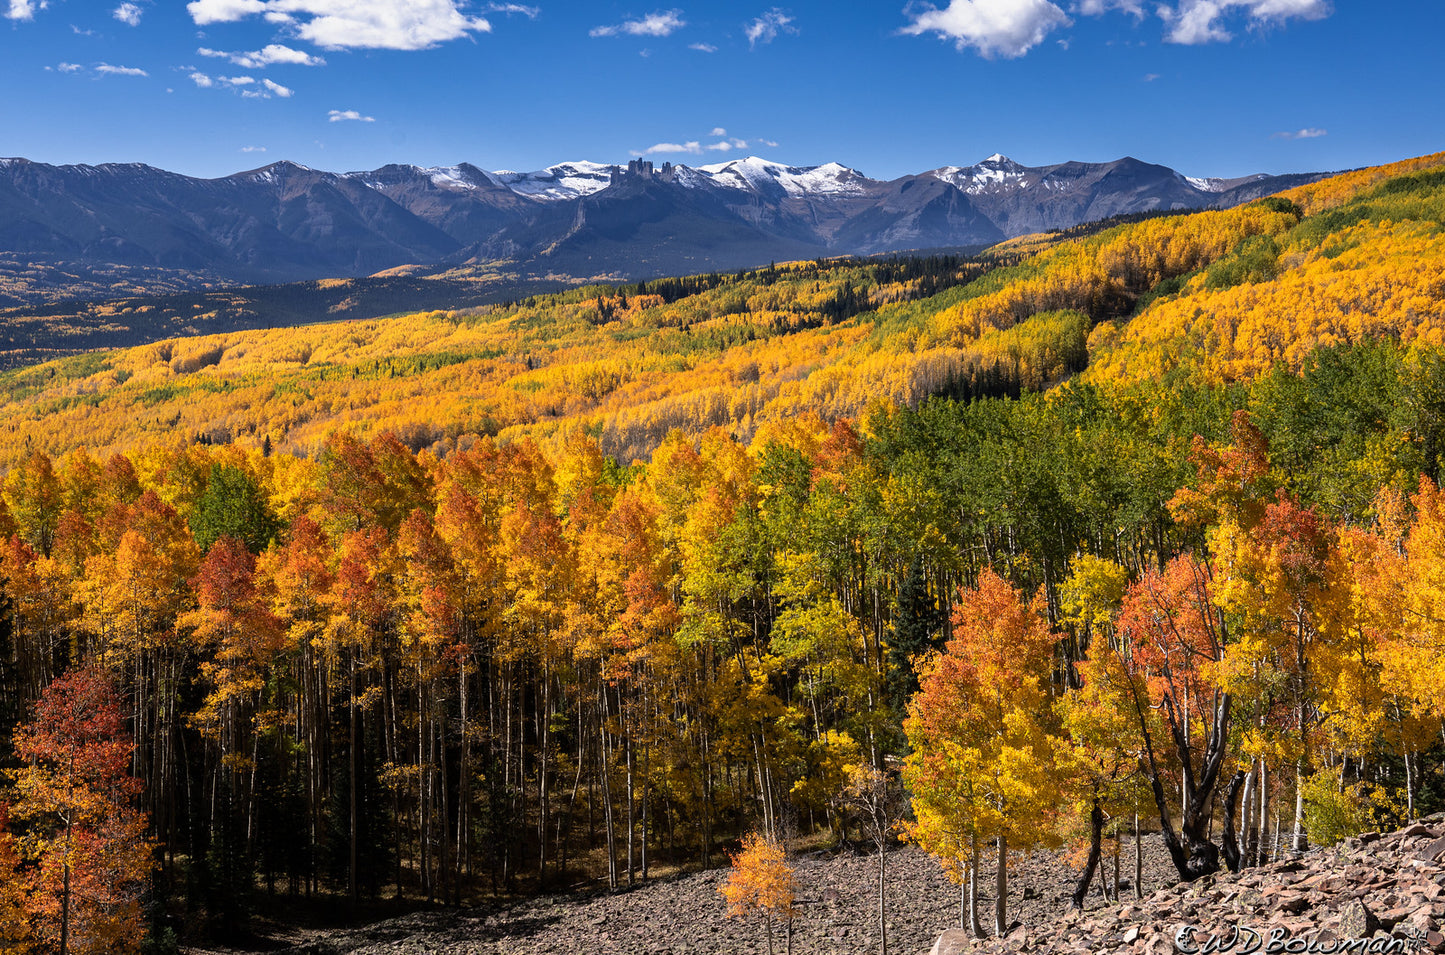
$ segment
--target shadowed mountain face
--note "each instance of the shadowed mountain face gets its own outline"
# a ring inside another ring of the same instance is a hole
[[[986,245],[1020,234],[1062,228],[1122,213],[1235,205],[1313,179],[1318,175],[1258,176],[1239,180],[1189,179],[1165,167],[1127,158],[1109,163],[1025,167],[995,155],[973,166],[944,168],[887,182],[873,180],[837,163],[797,168],[754,158],[695,168],[635,161],[625,168],[577,162],[530,173],[488,172],[468,164],[431,168],[392,164],[369,172],[333,174],[285,162],[215,180],[195,179],[138,164],[51,166],[20,159],[0,161],[0,252],[84,270],[121,267],[191,272],[212,282],[258,283],[368,274],[403,265],[450,265],[508,260],[522,273],[623,278],[735,268],[800,257]]]

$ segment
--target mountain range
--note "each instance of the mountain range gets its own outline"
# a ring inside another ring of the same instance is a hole
[[[888,181],[875,180],[836,162],[800,168],[753,157],[697,167],[634,160],[624,166],[571,161],[533,172],[487,171],[466,163],[448,167],[389,165],[367,172],[331,173],[284,161],[218,179],[196,179],[141,164],[51,165],[20,159],[0,159],[0,255],[32,270],[60,262],[71,273],[120,267],[194,277],[197,283],[264,283],[372,274],[406,265],[453,266],[506,262],[520,274],[619,279],[747,267],[778,260],[923,249],[981,247],[1018,235],[1069,227],[1119,214],[1232,206],[1322,177],[1319,173],[1203,180],[1134,159],[1027,167],[997,154],[971,166],[949,166]]]

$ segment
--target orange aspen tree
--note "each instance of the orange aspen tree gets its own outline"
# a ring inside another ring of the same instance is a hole
[[[796,882],[792,868],[787,863],[783,846],[775,840],[753,831],[744,838],[740,852],[729,854],[732,861],[732,871],[727,882],[719,889],[728,905],[728,917],[744,917],[755,910],[763,916],[768,953],[773,954],[773,918],[779,917],[789,924],[789,951],[791,951],[791,921],[795,913]]]
[[[1000,935],[1007,933],[1007,858],[1010,847],[1027,848],[1052,839],[1050,822],[1059,788],[1057,752],[1062,742],[1055,732],[1048,697],[1055,638],[1044,619],[1040,600],[1026,605],[1019,593],[990,569],[984,569],[976,589],[961,588],[953,616],[953,637],[924,678],[904,726],[912,749],[904,776],[914,796],[915,824],[911,836],[931,853],[951,858],[957,870],[973,873],[978,866],[978,841],[994,837],[998,847],[995,930]],[[976,913],[976,897],[970,888],[970,911]],[[969,847],[966,859],[959,857],[965,844]]]

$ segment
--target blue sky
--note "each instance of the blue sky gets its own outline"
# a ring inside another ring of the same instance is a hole
[[[924,2],[671,3],[429,0],[0,0],[0,154],[54,163],[144,162],[189,175],[219,176],[285,159],[335,171],[369,169],[391,162],[528,170],[567,160],[623,162],[635,155],[697,165],[753,154],[799,166],[837,160],[877,179],[972,162],[998,151],[1028,165],[1134,156],[1200,176],[1349,168],[1445,149],[1444,3],[1426,0],[1374,4],[1356,0],[963,0]]]

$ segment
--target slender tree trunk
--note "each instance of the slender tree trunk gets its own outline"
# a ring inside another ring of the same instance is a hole
[[[1001,833],[998,837],[998,860],[996,878],[995,922],[995,934],[1001,937],[1007,933],[1007,893],[1008,889],[1007,876],[1007,836]]]
[[[1241,868],[1249,865],[1250,839],[1250,833],[1253,817],[1253,807],[1257,789],[1256,783],[1257,777],[1252,759],[1249,769],[1246,774],[1243,792],[1240,804],[1240,831],[1238,835],[1240,846],[1240,864]]]
[[[628,827],[626,843],[627,859],[627,883],[629,887],[635,885],[635,869],[636,865],[635,842],[636,825],[635,814],[635,792],[634,761],[632,740],[630,734],[625,742],[626,760],[627,814],[627,823]]]
[[[61,931],[59,955],[68,955],[71,890],[71,868],[69,863],[72,837],[71,826],[67,820],[66,831],[66,838],[64,854],[61,917]]]
[[[1101,839],[1103,823],[1103,813],[1099,800],[1096,795],[1092,803],[1089,819],[1090,829],[1090,843],[1085,865],[1076,884],[1071,900],[1071,906],[1075,909],[1082,909],[1092,880],[1101,857]]]
[[[1136,899],[1143,899],[1143,875],[1142,842],[1139,815],[1136,810],[1133,819],[1134,843],[1134,890]]]
[[[880,839],[878,858],[879,862],[878,870],[879,874],[878,891],[878,914],[880,934],[880,955],[887,955],[886,897],[886,856],[885,847]]]
[[[616,838],[612,795],[610,785],[610,756],[608,742],[608,733],[606,725],[609,709],[605,685],[600,693],[603,701],[602,719],[599,729],[600,740],[599,751],[601,765],[600,772],[602,781],[607,849],[609,888],[616,890],[618,884],[618,878],[616,852]]]
[[[643,770],[641,851],[641,877],[644,882],[649,876],[648,840],[650,817],[650,748],[645,744],[643,748]],[[792,928],[791,919],[788,924],[789,942],[791,946]]]
[[[349,704],[349,777],[350,786],[349,799],[350,818],[349,833],[349,867],[348,884],[350,897],[353,904],[359,903],[359,875],[358,871],[359,853],[359,739],[356,700],[358,690],[356,674],[355,649],[348,650],[350,695]]]
[[[1240,789],[1245,784],[1246,774],[1242,771],[1238,771],[1229,784],[1226,790],[1224,804],[1223,852],[1226,864],[1231,872],[1238,872],[1241,868],[1241,853],[1236,836],[1235,825],[1235,817]]]
[[[1113,897],[1112,901],[1116,903],[1120,902],[1120,881],[1121,833],[1117,832],[1117,826],[1114,836],[1113,859]]]
[[[976,832],[971,835],[970,842],[970,860],[968,868],[968,912],[969,928],[976,938],[984,938],[985,934],[981,921],[979,908],[978,877],[981,855],[978,836]]]
[[[1295,812],[1292,844],[1292,848],[1299,853],[1308,848],[1308,842],[1304,827],[1304,785],[1307,769],[1305,759],[1302,755],[1297,761],[1296,772]]]

